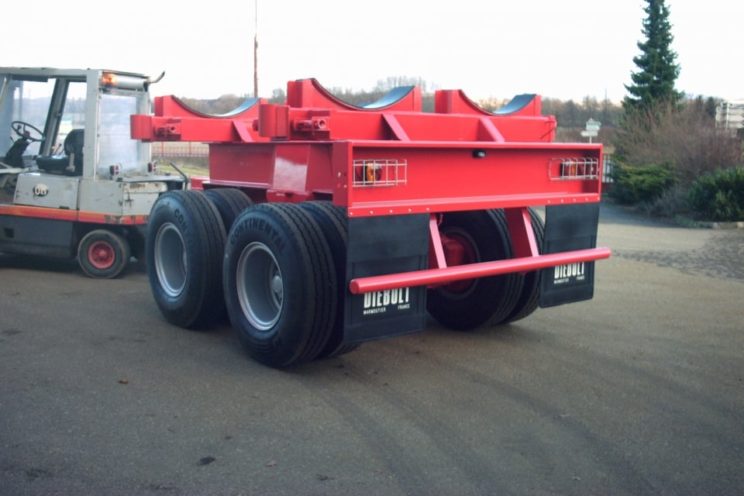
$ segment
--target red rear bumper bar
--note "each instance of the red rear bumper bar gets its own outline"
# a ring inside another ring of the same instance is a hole
[[[597,248],[580,250],[520,258],[485,262],[434,269],[360,278],[351,280],[349,287],[352,294],[359,294],[377,291],[416,286],[445,284],[457,281],[517,272],[525,272],[568,264],[606,259],[610,257],[612,251],[608,248],[601,247]]]

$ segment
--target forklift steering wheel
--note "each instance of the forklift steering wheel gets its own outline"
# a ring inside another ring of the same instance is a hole
[[[32,124],[22,121],[12,121],[11,126],[12,130],[21,138],[24,138],[30,142],[38,142],[44,140],[44,133]],[[32,130],[35,134],[31,134]]]

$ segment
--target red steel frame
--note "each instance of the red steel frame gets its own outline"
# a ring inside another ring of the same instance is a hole
[[[492,114],[478,107],[459,90],[438,91],[435,95],[435,113],[421,112],[421,91],[415,87],[399,93],[397,101],[365,108],[355,107],[336,98],[312,79],[288,82],[287,101],[283,106],[259,101],[230,117],[208,117],[188,109],[173,97],[160,97],[155,100],[155,115],[132,115],[132,137],[146,141],[196,141],[209,143],[209,179],[203,182],[203,187],[239,187],[258,201],[302,201],[326,198],[347,209],[349,218],[387,215],[430,214],[432,269],[356,279],[349,284],[352,294],[410,286],[439,284],[506,273],[530,271],[548,267],[609,258],[610,249],[599,248],[543,255],[538,253],[527,207],[533,206],[595,203],[601,200],[602,144],[554,143],[556,123],[552,116],[542,116],[539,96],[506,115]],[[514,259],[446,267],[447,243],[442,243],[435,215],[453,211],[493,209],[505,209],[513,246]]]

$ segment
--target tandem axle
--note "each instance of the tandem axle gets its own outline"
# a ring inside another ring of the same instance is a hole
[[[209,178],[195,181],[196,190],[164,193],[152,208],[147,244],[149,279],[155,300],[168,322],[184,327],[205,327],[226,313],[246,350],[261,363],[279,367],[343,354],[370,340],[391,337],[423,329],[429,314],[445,327],[465,330],[517,321],[544,307],[590,299],[593,295],[594,261],[610,257],[610,249],[596,247],[601,180],[602,145],[554,143],[555,118],[541,115],[540,97],[522,94],[495,114],[481,109],[460,91],[437,91],[434,113],[421,112],[421,92],[415,87],[398,88],[378,102],[359,108],[338,100],[313,79],[289,82],[286,104],[276,105],[253,99],[229,116],[209,117],[189,109],[174,97],[157,98],[154,113],[131,116],[132,137],[145,141],[200,141],[209,143]],[[544,219],[532,207],[545,208]]]

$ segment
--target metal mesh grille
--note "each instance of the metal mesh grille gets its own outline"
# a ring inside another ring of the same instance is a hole
[[[599,160],[594,158],[577,157],[579,158],[557,158],[551,159],[549,167],[549,172],[551,180],[595,180],[599,178]]]
[[[407,160],[385,159],[372,159],[370,160],[353,160],[353,167],[354,178],[353,183],[353,187],[387,187],[407,184]]]

